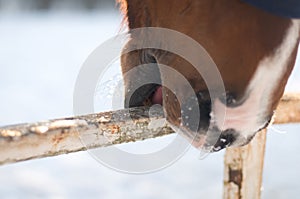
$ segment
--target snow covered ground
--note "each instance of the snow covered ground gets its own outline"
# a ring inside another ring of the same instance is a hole
[[[69,116],[73,114],[72,100],[75,80],[82,64],[89,54],[101,43],[120,31],[121,16],[116,12],[102,12],[95,13],[69,13],[61,12],[57,13],[5,14],[0,15],[0,126],[16,123],[37,121],[52,118]],[[158,172],[145,175],[130,175],[117,172],[107,168],[96,161],[86,152],[81,152],[55,157],[29,161],[0,167],[0,198],[100,198],[111,199],[126,198],[138,199],[189,198],[221,198],[222,194],[223,166],[223,152],[212,154],[203,160],[199,160],[199,151],[191,148],[181,159],[169,167]],[[287,133],[278,133],[270,128],[267,145],[263,191],[263,198],[279,199],[284,198],[297,198],[300,194],[299,172],[300,156],[299,133],[300,125],[282,125],[273,127]],[[288,90],[300,90],[300,68],[299,63],[288,86]],[[170,136],[156,140],[163,145],[169,142],[173,137]],[[141,144],[136,143],[130,147],[151,147],[151,141]]]

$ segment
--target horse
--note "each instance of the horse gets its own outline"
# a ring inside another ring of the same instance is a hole
[[[171,126],[180,128],[184,126],[191,131],[196,131],[199,139],[191,143],[197,148],[211,146],[211,151],[218,151],[229,146],[243,146],[250,142],[257,132],[269,125],[276,108],[284,92],[285,86],[295,63],[300,37],[300,9],[300,3],[293,1],[283,1],[235,0],[183,0],[179,1],[167,0],[119,0],[121,10],[128,27],[129,31],[140,28],[151,27],[163,28],[177,31],[191,38],[203,46],[215,63],[224,83],[225,93],[214,98],[210,96],[208,87],[204,79],[193,67],[189,62],[178,55],[159,49],[139,49],[124,53],[121,58],[122,73],[124,74],[125,91],[130,90],[142,77],[146,78],[155,75],[160,83],[149,83],[135,90],[133,94],[125,93],[125,103],[127,107],[150,106],[156,104],[162,105],[168,122]],[[191,86],[197,97],[198,107],[200,116],[196,129],[188,126],[180,119],[182,112],[181,106],[190,101],[190,94],[185,93],[186,85],[171,75],[161,74],[158,65],[165,65],[169,66],[183,75]],[[177,88],[183,97],[183,101],[181,105],[174,92],[162,85],[165,81]],[[141,70],[129,76],[125,75],[134,68],[148,63],[151,75]],[[141,38],[133,35],[124,48],[133,46],[140,42]],[[221,110],[225,110],[226,114],[223,120]]]

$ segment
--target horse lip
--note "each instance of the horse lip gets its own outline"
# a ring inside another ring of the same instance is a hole
[[[129,101],[129,107],[149,106],[151,106],[153,103],[152,99],[155,93],[160,86],[161,88],[161,85],[157,84],[146,84],[148,85],[144,85],[136,90],[130,97]]]

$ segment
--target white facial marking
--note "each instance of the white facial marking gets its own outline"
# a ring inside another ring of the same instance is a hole
[[[237,107],[227,107],[218,99],[214,101],[211,122],[215,123],[219,129],[223,131],[227,129],[234,129],[242,134],[246,138],[251,135],[265,125],[264,119],[270,114],[267,112],[272,101],[272,94],[280,83],[280,80],[285,73],[290,56],[297,44],[297,39],[299,35],[300,27],[300,22],[292,19],[292,23],[288,29],[282,42],[274,52],[275,53],[261,60],[257,69],[247,88],[246,92],[248,97],[243,104]],[[225,120],[222,120],[222,111],[226,110]]]

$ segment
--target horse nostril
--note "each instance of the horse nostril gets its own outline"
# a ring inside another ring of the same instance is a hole
[[[229,129],[223,132],[222,133],[219,137],[219,138],[215,144],[213,148],[213,151],[216,152],[221,150],[231,145],[236,139],[236,133],[233,129]]]
[[[219,98],[221,102],[225,105],[229,107],[233,107],[236,106],[237,100],[236,101],[236,97],[233,93],[227,92]]]

